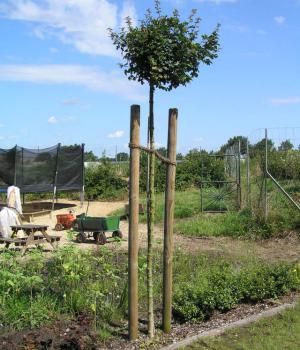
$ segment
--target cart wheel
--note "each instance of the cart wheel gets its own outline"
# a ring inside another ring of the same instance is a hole
[[[55,230],[58,231],[62,231],[64,227],[63,226],[61,223],[57,223],[55,226]]]
[[[78,243],[83,243],[85,242],[87,238],[85,233],[83,232],[80,232],[78,235],[77,233],[76,240]]]
[[[113,238],[117,237],[121,239],[123,238],[123,235],[121,231],[119,230],[117,230],[112,233],[112,237],[115,237]]]
[[[96,243],[98,242],[98,237],[100,233],[98,232],[93,232],[93,237]]]
[[[106,236],[104,232],[100,233],[99,232],[95,232],[93,233],[95,241],[95,242],[100,245],[102,245],[106,244],[107,240]]]

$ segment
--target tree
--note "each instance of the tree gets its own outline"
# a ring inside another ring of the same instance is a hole
[[[252,154],[256,155],[261,154],[259,155],[264,155],[264,153],[266,149],[266,139],[264,138],[252,146],[250,150]],[[274,142],[270,139],[268,139],[267,142],[267,148],[268,152],[271,152],[275,150]]]
[[[129,80],[135,80],[142,84],[149,83],[149,119],[148,124],[149,146],[152,151],[155,147],[154,140],[154,95],[155,89],[170,91],[181,85],[185,85],[198,76],[200,62],[209,66],[216,57],[219,48],[218,37],[218,26],[210,35],[204,34],[199,39],[199,30],[200,18],[196,16],[196,10],[192,10],[191,14],[187,20],[181,21],[178,10],[174,10],[171,16],[161,14],[160,0],[155,0],[155,16],[149,8],[144,18],[137,26],[133,26],[131,18],[127,16],[127,28],[123,28],[118,32],[113,32],[110,28],[110,36],[117,49],[121,51],[124,62],[120,65]],[[148,320],[148,333],[151,338],[154,334],[153,291],[152,272],[152,254],[154,219],[154,187],[155,155],[151,152],[149,158],[149,190],[147,196],[148,251],[147,256]]]
[[[237,145],[240,140],[241,144],[241,154],[247,154],[247,144],[248,138],[243,136],[233,136],[235,137],[231,137],[226,143],[227,144],[222,145],[219,152],[223,154],[225,154],[226,150],[232,146]]]
[[[86,162],[95,162],[99,160],[97,156],[92,152],[94,151],[89,151],[84,153],[84,158]]]
[[[129,154],[125,152],[119,152],[121,153],[117,153],[116,158],[117,161],[128,161],[129,159]]]
[[[288,138],[287,140],[283,141],[282,142],[278,148],[278,151],[288,151],[293,149],[294,147],[294,146]]]

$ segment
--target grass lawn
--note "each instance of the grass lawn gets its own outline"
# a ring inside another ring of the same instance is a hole
[[[175,207],[174,214],[175,218],[184,218],[191,217],[201,212],[200,203],[200,193],[198,189],[191,189],[184,191],[177,191],[175,195]],[[157,193],[155,197],[155,222],[159,223],[163,222],[164,214],[164,203],[165,197],[164,193]],[[146,195],[142,193],[140,201],[146,209]],[[110,214],[114,215],[123,215],[125,210],[121,209]],[[140,215],[140,222],[145,223],[146,221],[146,215]]]
[[[239,212],[235,211],[230,211],[223,213],[215,213],[201,212],[200,194],[200,190],[195,188],[184,191],[177,191],[175,195],[175,207],[174,211],[175,223],[174,232],[189,236],[213,236],[250,237],[268,238],[279,232],[294,230],[300,227],[299,216],[295,215],[295,211],[288,207],[279,210],[269,207],[269,218],[266,223],[261,215],[252,215],[250,211],[246,209]],[[157,193],[155,197],[155,223],[160,225],[163,221],[164,215],[164,193]],[[146,196],[142,193],[140,201],[146,209]],[[123,216],[125,210],[121,209],[110,214]],[[140,223],[146,223],[147,217],[145,214],[140,216]]]
[[[222,336],[214,338],[205,338],[189,346],[184,348],[184,350],[191,350],[195,349],[204,350],[281,350],[295,350],[300,349],[300,303],[295,309],[285,311],[283,313],[271,318],[267,318],[246,327],[239,328],[229,331]]]

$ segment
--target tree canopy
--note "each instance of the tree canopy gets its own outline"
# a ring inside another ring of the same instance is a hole
[[[152,87],[169,91],[181,85],[185,85],[190,82],[193,78],[198,76],[199,65],[201,62],[209,66],[217,56],[219,48],[218,37],[219,24],[211,34],[204,34],[199,37],[199,30],[200,18],[196,16],[196,10],[193,10],[187,20],[181,21],[178,10],[174,10],[171,16],[161,14],[160,1],[155,0],[156,17],[153,16],[152,11],[148,9],[144,19],[141,20],[139,25],[134,27],[131,18],[127,16],[127,28],[122,27],[119,33],[113,32],[110,28],[110,34],[116,48],[121,51],[125,63],[119,65],[123,68],[124,72],[130,80],[135,80],[143,84],[147,81]]]

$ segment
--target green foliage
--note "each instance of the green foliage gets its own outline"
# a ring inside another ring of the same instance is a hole
[[[264,219],[258,216],[253,216],[250,211],[246,210],[239,212],[231,212],[215,215],[209,215],[201,214],[190,219],[176,223],[174,228],[175,232],[185,234],[183,235],[198,236],[223,236],[242,237],[246,238],[252,237],[267,238],[271,236],[278,228],[269,223],[264,222]],[[276,225],[276,220],[274,224]]]
[[[116,156],[116,160],[119,161],[129,161],[129,154],[125,152],[119,152],[121,153],[117,153]]]
[[[278,148],[278,151],[289,151],[293,149],[294,147],[294,146],[289,139],[282,141]]]
[[[201,273],[191,275],[190,280],[176,284],[173,305],[174,315],[185,321],[202,321],[210,318],[215,310],[222,312],[229,310],[241,302],[259,302],[269,298],[274,298],[299,288],[299,282],[296,278],[292,266],[286,263],[281,263],[270,265],[261,262],[257,263],[253,263],[248,266],[237,269],[225,261],[218,261],[217,263],[213,263],[204,270],[202,266]]]
[[[111,250],[103,248],[96,252],[77,249],[73,246],[67,246],[60,249],[47,259],[37,250],[32,252],[23,260],[18,253],[5,252],[1,255],[0,266],[0,322],[5,330],[16,330],[26,328],[33,328],[43,325],[63,316],[71,318],[79,314],[87,315],[92,319],[95,329],[101,329],[100,335],[104,342],[110,337],[111,329],[108,325],[116,321],[120,324],[126,317],[128,288],[127,281],[127,255],[116,247]],[[255,302],[281,295],[297,289],[300,283],[299,264],[292,266],[286,263],[271,264],[241,260],[236,264],[218,256],[196,255],[176,251],[174,255],[174,315],[185,321],[200,321],[209,318],[215,310],[225,312],[241,302]],[[154,256],[154,299],[157,310],[161,308],[162,274],[162,257],[160,249],[156,249]],[[139,256],[139,295],[142,315],[146,312],[147,281],[146,276],[146,253],[142,250]]]
[[[84,155],[84,161],[87,162],[95,162],[99,160],[97,156],[92,152],[94,151],[87,151],[89,152],[85,152]]]
[[[92,200],[101,199],[113,199],[122,198],[126,195],[127,191],[127,181],[122,178],[116,173],[116,169],[111,165],[111,163],[103,159],[100,165],[95,167],[91,167],[86,170],[85,177],[85,182],[87,198]]]
[[[21,259],[19,254],[3,253],[0,262],[0,323],[4,328],[15,329],[21,329],[27,327],[34,328],[58,318],[60,314],[67,314],[72,316],[83,313],[91,316],[94,321],[95,328],[101,325],[101,321],[105,323],[124,315],[124,305],[127,301],[123,291],[127,289],[125,259],[117,251],[113,252],[103,248],[98,254],[90,251],[77,250],[72,246],[67,246],[54,253],[53,257],[46,260],[38,250],[29,254],[26,260]],[[122,266],[117,265],[119,261],[123,261]]]
[[[176,190],[181,191],[195,187],[199,187],[201,178],[202,175],[204,179],[213,181],[216,180],[225,180],[224,162],[219,158],[210,156],[211,154],[203,150],[192,149],[178,162],[176,170]],[[166,166],[160,160],[156,159],[155,164],[156,169],[155,188],[157,192],[163,192],[165,188],[166,174]],[[141,155],[141,167],[140,186],[142,191],[146,191],[147,169],[147,155],[143,152]],[[157,151],[164,156],[166,155],[166,148],[159,148]]]
[[[277,151],[270,152],[268,159],[268,168],[270,173],[278,180],[290,180],[295,179],[300,180],[300,160],[299,162],[300,150],[286,150],[281,152]]]
[[[244,136],[233,136],[235,137],[231,137],[225,144],[220,147],[219,153],[224,154],[225,154],[226,150],[231,147],[238,144],[239,140],[241,143],[241,154],[247,154],[247,146],[248,138]]]
[[[162,15],[160,5],[160,1],[156,0],[156,17],[154,17],[150,9],[148,9],[144,19],[140,21],[139,26],[133,27],[130,17],[127,18],[127,28],[121,28],[119,33],[113,32],[110,28],[110,34],[113,42],[117,49],[120,50],[125,62],[121,66],[130,80],[136,80],[142,84],[148,82],[153,88],[157,88],[169,91],[181,85],[185,85],[198,75],[200,61],[209,66],[216,57],[219,48],[218,37],[218,27],[210,35],[202,34],[200,42],[198,39],[200,18],[196,17],[196,10],[193,10],[187,21],[181,21],[177,10],[174,10],[172,16]]]

